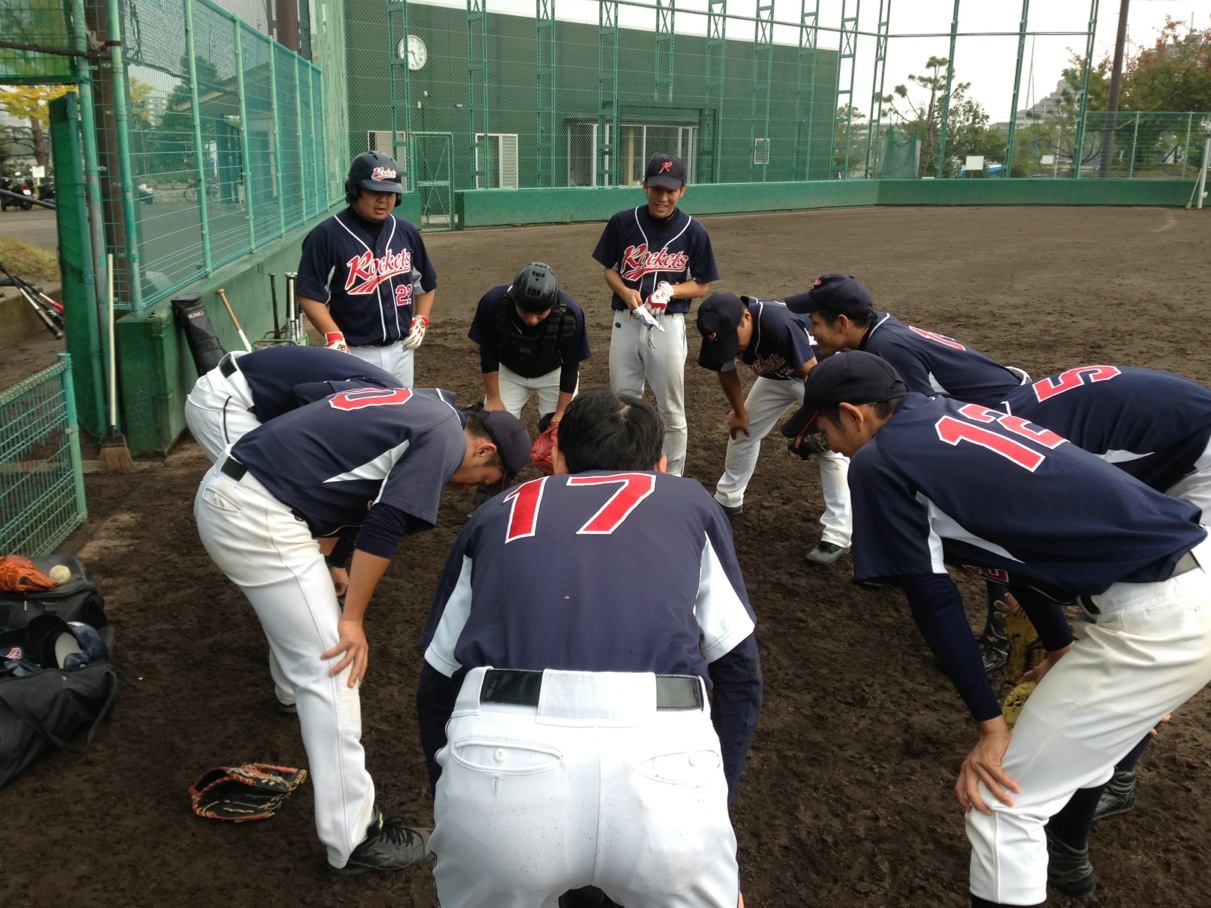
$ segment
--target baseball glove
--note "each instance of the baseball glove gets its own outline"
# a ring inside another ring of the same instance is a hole
[[[0,590],[15,593],[37,593],[55,588],[58,584],[35,565],[29,558],[19,555],[8,555],[0,558]]]
[[[808,460],[812,454],[821,454],[831,450],[827,437],[823,432],[809,432],[788,440],[788,447],[789,451],[804,460]]]
[[[1008,641],[1009,649],[1003,677],[1011,683],[1016,683],[1023,674],[1039,666],[1046,658],[1046,651],[1038,635],[1025,610],[1015,604],[1005,612],[1005,631]]]
[[[1026,702],[1038,683],[1031,681],[1019,684],[1007,695],[1002,705],[1002,712],[1007,724],[1012,729],[1018,720]]]
[[[531,454],[531,460],[537,469],[546,475],[552,475],[554,471],[553,456],[553,448],[557,442],[558,422],[547,426],[537,437],[532,445]]]
[[[204,773],[189,789],[193,812],[202,817],[237,822],[268,819],[279,809],[290,794],[307,779],[307,770],[260,763],[250,763],[238,766],[213,768]]]

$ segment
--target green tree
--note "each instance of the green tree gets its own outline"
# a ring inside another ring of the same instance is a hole
[[[868,125],[862,122],[866,115],[851,105],[843,105],[837,109],[835,121],[835,132],[833,150],[833,173],[845,177],[854,172],[860,176],[865,176],[865,167],[868,132]]]
[[[1197,30],[1184,23],[1167,18],[1166,23],[1152,48],[1146,48],[1124,65],[1122,107],[1133,111],[1211,112],[1211,29]]]
[[[960,170],[963,159],[968,155],[979,154],[996,159],[1004,156],[1005,144],[998,133],[987,126],[989,118],[980,104],[966,96],[971,83],[952,82],[948,95],[947,86],[948,57],[930,57],[925,64],[926,73],[909,75],[908,80],[929,93],[923,101],[913,100],[906,84],[897,85],[891,94],[881,100],[890,107],[892,117],[898,120],[906,132],[916,133],[921,143],[919,176],[934,176],[937,172],[942,133],[942,111],[947,110],[946,159],[943,163],[942,176],[952,176]]]
[[[50,164],[50,153],[47,137],[49,126],[49,113],[48,102],[65,94],[71,87],[64,85],[13,85],[0,87],[0,108],[26,125],[7,128],[7,138],[11,144],[27,147],[39,166],[46,167]]]

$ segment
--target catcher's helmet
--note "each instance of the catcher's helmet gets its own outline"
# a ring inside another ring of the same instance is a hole
[[[514,304],[525,312],[542,313],[551,310],[559,303],[560,291],[558,280],[552,268],[544,263],[536,262],[525,265],[518,273],[508,291],[508,295]]]
[[[402,200],[403,187],[399,179],[399,169],[394,159],[380,152],[368,151],[358,155],[353,159],[345,185],[345,194],[346,202],[351,205],[357,200],[360,188],[364,188],[379,192],[393,192],[397,194],[396,207]]]
[[[46,613],[31,620],[27,629],[28,650],[31,657],[45,668],[76,669],[108,658],[108,649],[97,630],[90,625],[75,621],[66,622],[54,614]]]

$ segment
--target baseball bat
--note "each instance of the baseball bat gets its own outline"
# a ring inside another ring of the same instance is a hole
[[[297,272],[286,272],[285,276],[286,282],[286,306],[289,337],[290,341],[297,344],[301,335],[301,320],[295,290],[295,280],[297,276]]]
[[[278,340],[281,336],[281,331],[278,314],[278,304],[276,290],[276,273],[270,273],[269,278],[270,282],[271,300],[271,304],[273,312],[274,326],[274,338]]]
[[[32,306],[40,319],[57,340],[63,338],[63,332],[57,324],[55,319],[51,315],[25,287],[22,283],[19,282],[0,264],[0,273],[4,274],[27,302]]]
[[[41,291],[28,281],[19,275],[8,274],[9,279],[15,283],[23,286],[42,300],[47,305],[51,308],[60,313],[64,311],[64,306],[60,303]]]
[[[217,293],[224,304],[233,323],[236,328],[241,341],[244,347],[247,352],[252,352],[252,347],[247,338],[227,298],[224,288],[218,288]]]

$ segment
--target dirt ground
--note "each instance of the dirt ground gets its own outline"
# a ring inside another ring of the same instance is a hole
[[[143,461],[135,474],[87,474],[89,524],[63,548],[77,552],[100,583],[118,637],[113,659],[122,673],[117,708],[86,754],[48,756],[0,792],[0,903],[83,906],[437,904],[429,869],[343,879],[328,875],[314,829],[309,784],[269,822],[234,825],[199,819],[189,811],[187,788],[207,767],[255,760],[305,766],[295,719],[277,714],[265,663],[265,642],[249,606],[206,557],[192,523],[191,498],[208,462],[187,438],[167,458]],[[952,789],[956,769],[976,736],[963,706],[930,658],[898,590],[866,590],[851,584],[851,559],[812,569],[802,556],[818,539],[819,475],[770,438],[733,530],[754,609],[766,682],[765,707],[733,810],[749,907],[967,905],[968,845]],[[1211,384],[1206,316],[1211,217],[1205,212],[1161,209],[905,208],[706,218],[723,278],[715,288],[781,298],[828,271],[853,272],[871,288],[880,307],[1041,376],[1076,364],[1107,362],[1168,369]],[[1207,904],[1209,700],[1205,690],[1177,713],[1141,763],[1138,807],[1097,824],[1091,849],[1099,884],[1087,907]],[[363,695],[366,755],[384,808],[416,825],[431,825],[432,811],[414,717],[413,692],[422,659],[415,643],[447,549],[475,505],[472,493],[447,492],[438,529],[407,541],[380,587],[367,620],[373,660]],[[427,234],[440,277],[434,324],[418,356],[417,383],[451,388],[469,403],[481,393],[477,356],[465,333],[478,296],[529,260],[547,260],[588,312],[594,355],[582,372],[582,387],[606,384],[610,317],[605,283],[591,255],[601,224]],[[723,464],[726,407],[715,377],[696,365],[696,342],[686,366],[690,440],[687,473],[712,490]],[[1,352],[3,386],[47,363],[56,351],[49,334]],[[973,627],[982,622],[982,590],[963,581]]]

